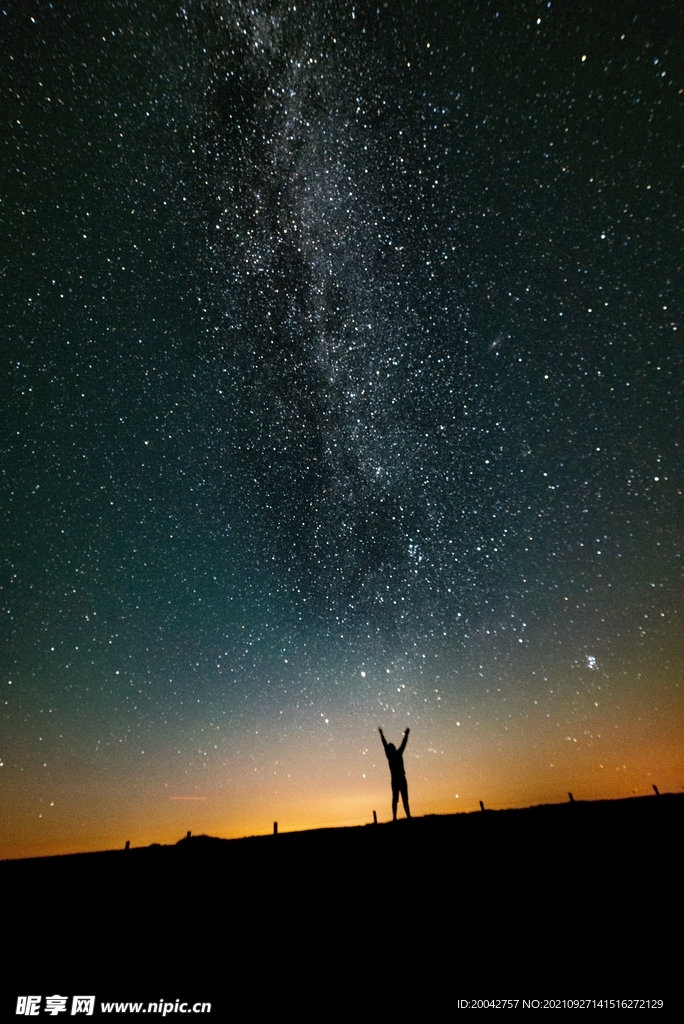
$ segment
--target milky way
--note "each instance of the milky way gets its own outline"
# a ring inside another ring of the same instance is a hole
[[[96,847],[124,830],[146,842],[185,826],[193,793],[201,828],[236,835],[278,815],[285,826],[355,821],[387,783],[374,746],[378,724],[397,734],[412,725],[406,764],[419,812],[557,798],[571,788],[595,797],[681,784],[680,540],[676,508],[681,496],[681,262],[681,19],[675,3],[572,9],[545,3],[206,3],[8,6],[2,206],[6,223],[3,496],[6,578],[2,780],[12,806],[13,851]]]

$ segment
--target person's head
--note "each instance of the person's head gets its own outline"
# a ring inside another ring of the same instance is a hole
[[[387,747],[389,752],[393,753],[396,752],[396,748],[394,744],[392,743],[388,743]]]

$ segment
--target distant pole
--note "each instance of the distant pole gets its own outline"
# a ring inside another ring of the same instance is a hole
[[[273,827],[273,833],[274,835],[278,835],[278,822],[274,820]]]
[[[654,783],[652,787],[654,791],[656,796],[660,796],[660,794],[658,788]]]
[[[378,823],[377,818],[377,813],[374,809],[373,811],[373,820],[375,825],[379,824]]]
[[[568,792],[568,795],[570,803],[574,803],[574,798],[572,792]]]
[[[127,840],[125,844],[125,849],[127,852],[130,848],[130,840]]]
[[[485,812],[485,807],[483,801],[481,800],[480,799],[479,803],[481,811]]]
[[[188,830],[186,836],[187,839],[191,838],[191,832],[192,831]]]

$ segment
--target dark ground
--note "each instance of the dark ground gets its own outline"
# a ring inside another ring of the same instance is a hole
[[[529,809],[428,817],[384,825],[294,833],[229,841],[202,836],[182,840],[176,845],[0,863],[8,951],[3,998],[12,1017],[18,993],[95,993],[99,999],[211,999],[217,1013],[287,1007],[327,1013],[343,1001],[380,1003],[398,1013],[410,1003],[427,1012],[457,1011],[457,1000],[465,998],[665,998],[670,1008],[681,1002],[680,965],[683,794],[544,806]]]

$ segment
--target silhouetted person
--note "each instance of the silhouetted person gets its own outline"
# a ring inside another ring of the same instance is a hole
[[[382,729],[380,727],[379,731],[389,764],[391,775],[393,821],[397,819],[397,807],[400,794],[407,819],[411,817],[408,799],[408,790],[403,761],[403,753],[407,743],[410,728],[405,729],[404,737],[399,749],[395,748],[394,744],[386,742]]]

